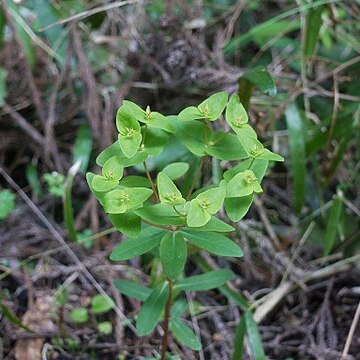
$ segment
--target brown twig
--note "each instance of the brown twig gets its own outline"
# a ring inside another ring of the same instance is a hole
[[[9,114],[19,127],[30,137],[34,140],[37,144],[42,146],[44,144],[45,140],[44,136],[37,131],[32,125],[28,123],[24,117],[17,112],[14,108],[7,104],[6,103],[3,107],[7,114]]]
[[[100,98],[97,92],[96,80],[94,76],[92,71],[91,66],[84,52],[82,44],[80,35],[77,29],[76,24],[73,24],[72,29],[72,37],[74,49],[77,58],[79,63],[79,69],[81,77],[84,83],[86,88],[85,101],[85,109],[93,135],[98,141],[100,145],[102,145],[101,126],[101,105]]]
[[[201,162],[194,177],[194,178],[188,193],[186,197],[187,202],[189,200],[191,196],[195,186],[197,182],[202,168],[205,162],[205,156],[203,156],[201,160]]]
[[[143,164],[146,174],[147,177],[151,185],[152,190],[153,190],[155,198],[156,198],[157,202],[161,202],[160,201],[156,188],[156,187],[152,179],[149,171],[145,161],[144,160]]]

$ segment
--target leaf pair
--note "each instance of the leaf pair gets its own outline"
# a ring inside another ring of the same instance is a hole
[[[126,211],[135,209],[142,206],[143,203],[151,196],[153,192],[151,189],[139,187],[134,187],[132,188],[116,189],[109,192],[105,194],[104,199],[104,208],[107,213],[112,214],[118,214],[125,213]]]
[[[239,137],[239,140],[242,145],[249,156],[253,158],[259,159],[263,159],[271,161],[284,161],[283,157],[277,154],[272,152],[264,147],[261,142],[257,139],[252,137],[246,136],[241,136],[243,137]]]
[[[174,183],[165,172],[160,172],[157,177],[157,183],[160,200],[162,204],[174,206],[183,205],[186,201],[182,196],[181,192],[178,189]]]
[[[171,133],[173,130],[171,123],[166,117],[157,112],[150,111],[149,107],[144,111],[136,104],[126,100],[124,100],[122,105],[119,109],[116,116],[116,125],[119,132],[118,138],[121,149],[125,156],[129,158],[133,157],[137,152],[143,139],[141,131],[140,121],[150,127],[161,129]]]
[[[248,170],[239,173],[232,178],[228,183],[226,189],[226,197],[231,198],[236,198],[245,196],[250,195],[254,193],[261,193],[262,189],[259,181],[252,170]]]
[[[239,138],[244,137],[257,138],[257,134],[249,124],[248,126],[248,115],[244,107],[241,103],[238,96],[234,94],[230,99],[226,109],[226,113],[225,117],[227,122],[231,128],[236,134]]]
[[[163,115],[158,112],[151,111],[148,105],[145,111],[141,109],[138,105],[128,100],[124,100],[121,108],[127,113],[132,115],[135,119],[145,124],[150,127],[161,129],[171,133],[173,132],[173,128],[171,124],[167,118]],[[118,118],[117,121],[118,122]]]
[[[208,223],[211,218],[211,216],[218,212],[222,205],[226,194],[226,188],[223,182],[219,187],[207,190],[198,195],[195,199],[191,200],[189,207],[187,218],[187,225],[190,227],[199,227],[203,226]]]
[[[119,180],[122,178],[123,174],[124,167],[121,163],[119,157],[113,156],[106,161],[102,169],[102,175],[95,175],[92,180],[92,187],[97,191],[108,191],[115,188],[119,184]]]
[[[248,155],[254,158],[258,158],[275,161],[282,161],[284,160],[281,156],[276,154],[265,148],[257,138],[257,135],[253,128],[248,124],[248,116],[246,111],[244,107],[241,103],[238,96],[235,95],[231,97],[226,109],[226,120],[230,127],[236,134],[241,144],[245,150]]]
[[[197,107],[192,106],[187,108],[180,112],[178,116],[181,120],[185,121],[189,121],[199,119],[207,119],[211,121],[217,120],[220,116],[225,108],[228,98],[228,94],[225,92],[220,92],[211,96],[205,100]]]

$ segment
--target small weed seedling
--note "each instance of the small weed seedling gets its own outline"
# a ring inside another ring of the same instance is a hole
[[[119,140],[101,152],[96,163],[103,168],[100,174],[87,173],[88,185],[116,228],[129,238],[113,249],[110,260],[123,261],[148,253],[161,264],[162,274],[150,288],[129,280],[116,280],[115,285],[121,293],[144,302],[137,316],[136,325],[139,336],[149,335],[160,321],[164,321],[164,331],[161,359],[166,359],[169,332],[180,342],[195,350],[201,350],[201,342],[181,318],[184,309],[177,305],[182,291],[198,291],[216,288],[230,280],[233,274],[229,269],[211,271],[201,275],[185,277],[184,268],[189,254],[202,249],[219,256],[240,257],[244,254],[240,247],[225,235],[235,229],[215,216],[224,207],[228,218],[236,223],[246,215],[255,194],[262,192],[261,182],[265,174],[269,161],[283,161],[282,157],[265,148],[248,122],[248,116],[237,95],[229,98],[224,91],[211,96],[196,107],[187,107],[177,116],[165,116],[147,107],[145,111],[131,101],[124,101],[117,113],[116,122]],[[180,142],[191,154],[191,168],[187,162],[175,162],[166,166],[153,179],[148,169],[147,161],[162,154],[169,139]],[[214,164],[213,174],[219,173],[219,160],[238,163],[219,176],[212,176],[219,181],[202,188],[198,187],[204,164]],[[212,125],[215,120],[223,121],[221,116],[225,109],[226,131],[214,131]],[[123,178],[125,168],[134,167],[139,170],[142,163],[144,176],[129,175]],[[178,181],[184,178],[191,181]]]

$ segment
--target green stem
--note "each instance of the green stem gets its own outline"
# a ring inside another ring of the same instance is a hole
[[[170,315],[172,299],[173,286],[173,282],[172,281],[168,279],[169,287],[169,294],[165,309],[164,322],[164,333],[162,341],[162,351],[161,360],[166,360],[166,354],[168,346],[169,334],[169,327]]]

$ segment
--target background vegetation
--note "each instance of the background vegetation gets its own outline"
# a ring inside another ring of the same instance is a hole
[[[203,343],[203,349],[198,353],[172,340],[172,353],[183,359],[230,359],[235,348],[234,359],[358,359],[360,352],[360,336],[356,327],[359,315],[360,186],[360,78],[360,5],[358,0],[206,1],[118,1],[2,0],[0,12],[0,358],[35,359],[42,358],[81,359],[133,359],[156,356],[160,341],[157,336],[137,338],[130,327],[141,302],[119,294],[113,283],[114,279],[130,279],[153,285],[158,281],[160,264],[147,256],[119,264],[109,261],[109,253],[123,238],[109,223],[87,188],[84,173],[88,170],[96,172],[95,156],[116,139],[115,112],[125,98],[168,114],[176,114],[186,106],[196,105],[215,91],[238,92],[249,109],[250,121],[266,146],[284,157],[286,162],[273,165],[263,183],[264,193],[257,197],[248,215],[238,225],[233,238],[244,250],[244,258],[225,260],[203,254],[194,257],[186,270],[189,276],[220,267],[232,269],[236,276],[227,287],[196,294],[188,293],[184,309],[189,324]],[[149,171],[155,171],[174,161],[188,159],[189,155],[177,141],[170,141],[163,156],[151,158],[148,163]],[[202,171],[201,182],[204,186],[230,165],[223,161]],[[245,309],[253,311],[251,319],[241,316]],[[244,342],[243,322],[247,320],[247,335]],[[112,304],[103,300],[106,293],[114,300]]]

